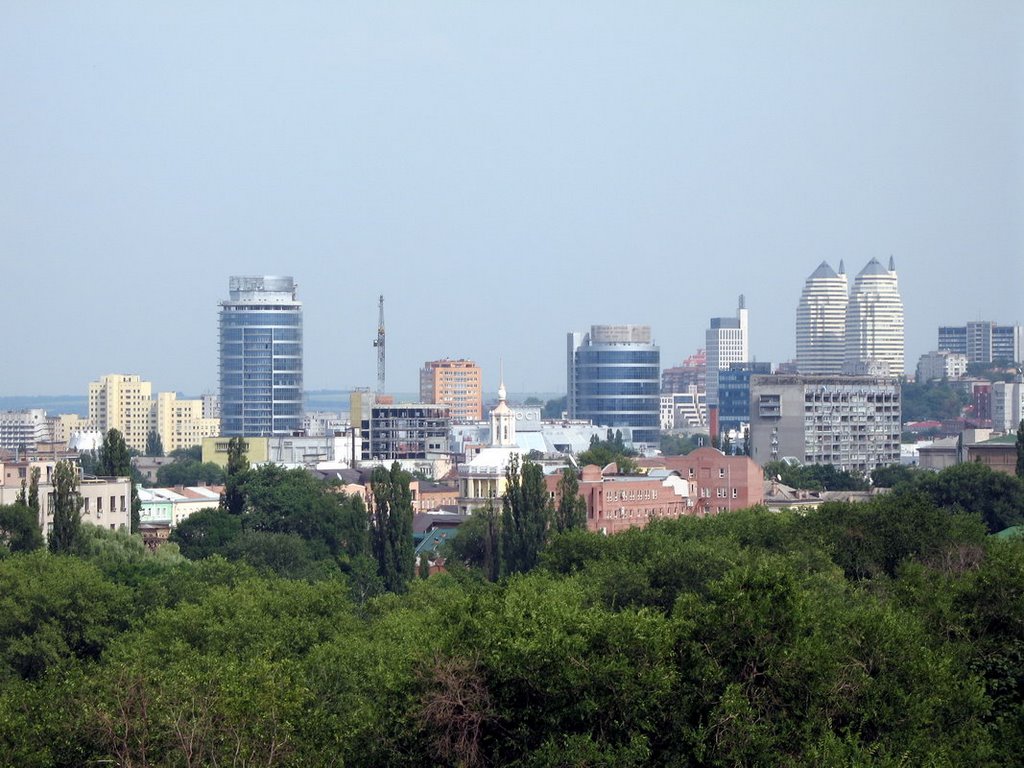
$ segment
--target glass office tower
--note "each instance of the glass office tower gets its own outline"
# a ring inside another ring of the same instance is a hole
[[[651,342],[650,326],[624,325],[594,325],[589,334],[568,333],[567,365],[568,377],[568,409],[570,418],[590,419],[595,425],[622,428],[625,437],[639,450],[657,447],[660,441],[660,349]]]
[[[258,277],[232,276],[229,281],[229,299],[220,303],[219,321],[220,333],[221,436],[288,435],[301,429],[303,385],[302,306],[296,299],[296,285],[291,277],[262,276]]]

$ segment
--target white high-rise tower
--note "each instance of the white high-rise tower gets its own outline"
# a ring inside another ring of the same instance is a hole
[[[845,351],[846,319],[848,300],[848,285],[844,265],[840,260],[838,275],[827,262],[823,262],[807,279],[797,308],[796,323],[796,360],[799,374],[841,374],[843,369]]]
[[[882,366],[886,375],[898,377],[904,375],[904,314],[894,262],[891,257],[888,270],[875,259],[871,260],[857,276],[854,282],[847,310],[844,373],[873,373],[882,371],[872,370]]]

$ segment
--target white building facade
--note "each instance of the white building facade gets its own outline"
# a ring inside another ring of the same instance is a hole
[[[824,261],[807,279],[798,305],[796,317],[796,361],[799,374],[842,374],[845,352],[847,307],[849,300],[848,284],[842,260],[837,273],[828,263]]]
[[[844,372],[855,372],[876,364],[884,364],[889,376],[899,377],[905,374],[904,345],[904,311],[894,261],[890,259],[888,270],[873,258],[855,278],[847,309],[844,366]]]

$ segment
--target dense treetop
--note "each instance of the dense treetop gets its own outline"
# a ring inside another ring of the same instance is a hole
[[[189,561],[171,547],[152,554],[134,537],[85,527],[74,555],[0,550],[0,750],[4,764],[23,766],[139,765],[164,766],[231,764],[244,754],[246,764],[272,766],[347,765],[467,766],[1014,765],[1024,745],[1024,540],[988,537],[994,519],[1020,518],[1020,500],[1002,486],[1003,499],[985,498],[994,478],[970,467],[917,486],[907,483],[864,504],[832,503],[799,515],[754,509],[703,519],[664,520],[608,538],[573,527],[545,538],[533,568],[516,554],[519,572],[490,582],[483,570],[452,557],[448,573],[407,582],[403,594],[381,593],[366,539],[347,540],[356,527],[337,518],[347,498],[280,470],[240,482],[241,512],[212,511]],[[469,521],[485,531],[533,508],[530,488],[519,486],[520,499]],[[499,543],[520,548],[536,536],[527,518]],[[302,542],[308,568],[288,566],[286,542]],[[16,513],[2,517],[15,533],[21,524]],[[977,506],[957,490],[962,486],[984,501]],[[337,496],[334,508],[323,506],[322,492]]]

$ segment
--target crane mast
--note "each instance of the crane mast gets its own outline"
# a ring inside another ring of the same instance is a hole
[[[379,295],[379,318],[377,336],[373,344],[377,351],[377,394],[383,394],[385,390],[385,334],[384,311],[384,300],[383,295]]]

